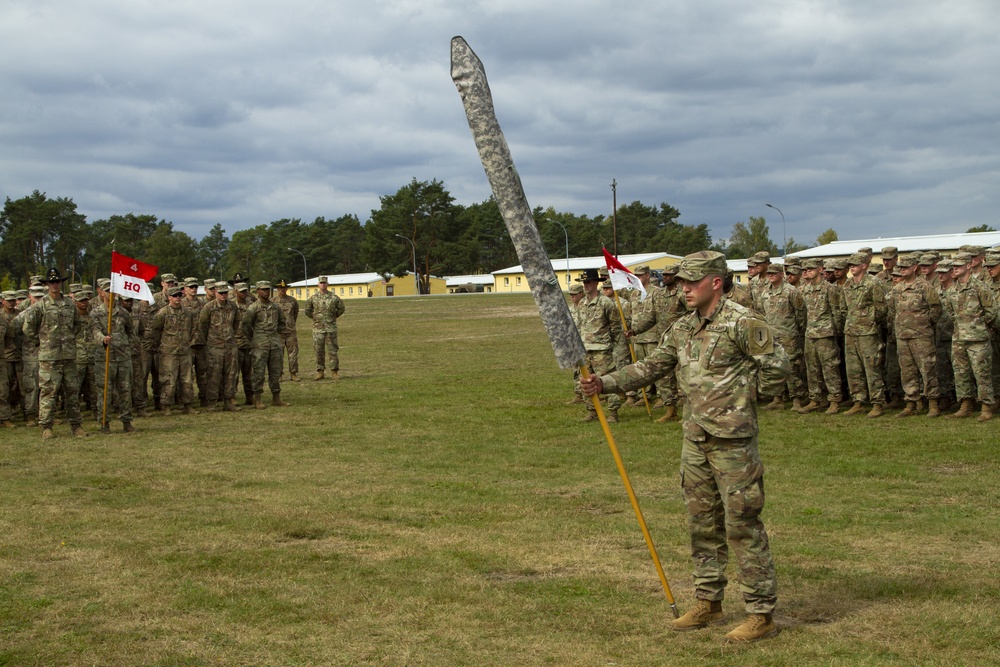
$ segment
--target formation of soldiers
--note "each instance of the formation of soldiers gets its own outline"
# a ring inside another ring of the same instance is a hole
[[[52,437],[57,412],[61,407],[75,437],[88,437],[82,421],[88,411],[107,433],[111,414],[116,414],[126,433],[135,431],[133,419],[151,416],[151,410],[169,417],[178,408],[185,414],[198,414],[196,400],[203,411],[240,411],[235,398],[241,383],[246,405],[266,410],[262,395],[266,374],[273,407],[289,406],[281,397],[281,381],[286,351],[291,382],[299,382],[297,324],[299,305],[284,282],[257,281],[252,288],[239,272],[229,281],[183,279],[164,272],[152,303],[109,294],[111,280],[99,279],[96,286],[69,284],[69,295],[62,293],[66,278],[53,268],[44,276],[31,276],[29,289],[0,293],[0,339],[3,343],[3,358],[0,367],[0,428],[15,428],[22,417],[26,427],[41,427],[44,440]],[[344,314],[344,302],[329,289],[327,277],[319,278],[319,291],[308,300],[304,314],[312,319],[317,371],[315,380],[340,377],[336,319]]]
[[[972,417],[979,410],[978,421],[992,419],[1000,376],[1000,253],[969,245],[948,258],[934,251],[900,254],[895,247],[881,248],[881,264],[873,263],[873,249],[863,247],[847,259],[785,258],[784,265],[773,263],[765,251],[748,259],[748,285],[733,283],[731,271],[724,286],[727,297],[748,308],[767,321],[776,342],[784,348],[792,368],[781,392],[773,396],[764,409],[791,409],[802,414],[816,412],[881,418],[888,408],[898,409],[897,419],[917,415],[939,417],[954,406],[951,418]],[[674,267],[664,270],[662,285],[653,284],[648,266],[634,269],[649,295],[641,300],[638,290],[620,291],[617,301],[610,282],[603,283],[603,296],[596,288],[605,277],[597,269],[586,271],[570,289],[573,315],[584,341],[591,370],[601,375],[631,363],[630,340],[637,361],[649,356],[686,309]],[[625,405],[642,405],[647,400],[663,412],[658,422],[678,419],[676,378],[672,375],[626,398]],[[620,398],[609,395],[609,421],[617,421]],[[578,388],[574,403],[583,401]]]

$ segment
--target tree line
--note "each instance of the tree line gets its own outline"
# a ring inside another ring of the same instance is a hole
[[[92,283],[109,272],[111,248],[180,276],[227,278],[239,272],[251,279],[283,279],[292,282],[308,276],[369,272],[401,277],[415,265],[426,290],[429,276],[484,274],[519,263],[496,202],[491,199],[466,206],[457,203],[440,180],[422,181],[414,179],[395,193],[380,197],[380,204],[363,224],[353,213],[334,219],[318,217],[310,223],[290,217],[227,234],[219,223],[198,241],[157,215],[129,213],[89,222],[69,197],[52,198],[38,191],[16,200],[6,199],[0,220],[0,284],[6,289],[26,286],[29,277],[52,267],[74,274],[74,281]],[[735,224],[730,238],[713,244],[707,225],[680,224],[680,211],[666,203],[654,207],[637,201],[619,206],[614,215],[590,217],[538,206],[533,212],[543,244],[553,260],[569,254],[574,257],[600,255],[602,247],[623,254],[663,252],[681,256],[710,247],[733,257],[746,257],[760,250],[779,251],[770,239],[766,219],[753,217]]]

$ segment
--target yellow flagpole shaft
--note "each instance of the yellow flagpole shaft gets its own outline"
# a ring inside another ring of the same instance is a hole
[[[619,451],[600,403],[599,395],[593,395],[591,399],[596,409],[599,420],[639,524],[666,597],[675,618],[679,617],[678,609],[663,570],[652,539],[642,513]],[[591,375],[585,364],[578,367],[581,376],[584,380]]]
[[[623,334],[628,328],[620,301],[619,296],[617,291],[614,291],[615,297],[615,302],[622,322]],[[645,387],[640,388],[640,389],[649,418],[652,419],[651,407],[648,400],[648,396]],[[627,340],[628,347],[630,352],[632,363],[636,363],[636,358],[632,340]]]

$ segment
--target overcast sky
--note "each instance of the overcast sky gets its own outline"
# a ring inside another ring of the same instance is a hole
[[[687,0],[594,1],[580,0],[413,0],[348,2],[324,0],[4,0],[0,5],[0,195],[16,199],[38,189],[53,197],[70,197],[91,221],[127,212],[157,215],[199,239],[217,222],[231,233],[282,218],[334,218],[351,212],[366,222],[380,195],[392,194],[412,179],[442,181],[461,205],[483,201],[491,195],[449,69],[449,38],[461,34],[485,63],[498,115],[531,204],[590,216],[612,212],[611,179],[617,180],[618,202],[668,203],[681,210],[681,223],[708,225],[715,240],[727,238],[734,222],[765,215],[780,247],[782,218],[763,204],[772,203],[785,213],[787,236],[809,243],[830,226],[844,239],[955,232],[986,223],[1000,229],[1000,12],[997,0]]]

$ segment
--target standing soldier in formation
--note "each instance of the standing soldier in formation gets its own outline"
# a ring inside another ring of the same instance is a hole
[[[339,379],[339,348],[337,338],[337,319],[343,315],[345,308],[343,301],[328,289],[328,280],[327,276],[320,276],[318,283],[319,291],[309,298],[305,311],[305,315],[313,320],[313,339],[316,357],[317,372],[314,380],[323,380],[326,364],[326,358],[328,353],[332,379]]]
[[[206,379],[205,374],[207,361],[204,343],[200,336],[197,325],[204,302],[198,295],[199,280],[195,277],[188,277],[184,279],[183,296],[181,301],[182,307],[190,313],[196,329],[195,338],[191,348],[193,374],[198,392],[198,399],[202,407],[207,406],[206,389]]]
[[[241,316],[239,308],[229,301],[229,284],[220,281],[215,287],[213,301],[206,304],[199,314],[200,339],[204,341],[206,349],[206,411],[216,411],[218,402],[221,398],[224,411],[237,411],[241,409],[235,405],[235,389],[239,370],[238,365],[237,333],[240,328]]]
[[[616,299],[615,290],[610,280],[607,280],[602,283],[601,290],[603,295],[614,303],[620,315],[619,320],[624,320],[623,328],[628,328],[631,322],[631,303],[628,297],[620,298]],[[630,349],[626,337],[622,336],[617,343],[614,350],[615,369],[623,368],[632,362]]]
[[[829,404],[826,414],[836,414],[842,399],[842,382],[840,374],[840,354],[838,339],[843,330],[844,310],[840,290],[825,279],[821,262],[813,257],[803,261],[803,286],[801,291],[807,307],[807,321],[804,350],[807,370],[808,390],[810,402],[798,411],[803,414],[819,409],[823,401],[823,389],[825,385]]]
[[[900,369],[906,408],[895,416],[901,418],[917,414],[922,407],[920,397],[925,396],[929,403],[928,417],[940,416],[936,364],[935,325],[941,314],[941,303],[938,291],[919,274],[918,259],[912,255],[899,256],[897,266],[904,279],[892,289],[891,307],[894,311],[893,323],[896,337]]]
[[[95,379],[95,371],[96,349],[90,327],[89,316],[91,309],[91,300],[94,295],[92,289],[88,286],[77,285],[75,291],[71,291],[71,298],[78,312],[82,317],[87,318],[87,325],[77,339],[77,370],[81,407],[81,411],[90,410],[95,421],[100,421],[100,414],[97,408],[98,392]]]
[[[48,286],[48,294],[27,310],[23,330],[26,337],[38,339],[39,345],[39,422],[43,429],[42,434],[43,439],[52,438],[57,397],[62,393],[68,418],[74,435],[81,438],[89,436],[82,427],[82,419],[79,403],[79,382],[76,363],[76,340],[89,328],[89,322],[61,292],[61,285],[65,280],[56,269],[51,269],[43,280]]]
[[[7,428],[16,428],[12,420],[12,407],[10,401],[10,366],[2,360],[2,342],[4,341],[13,325],[13,319],[9,320],[0,313],[0,427]]]
[[[272,405],[276,407],[288,407],[288,403],[280,399],[280,378],[282,374],[283,356],[279,333],[285,326],[284,312],[270,300],[272,288],[269,281],[260,281],[256,284],[257,290],[257,300],[248,307],[241,320],[241,328],[245,337],[251,341],[253,360],[253,381],[254,404],[257,409],[264,409],[268,407],[261,401],[265,371],[267,375],[269,387],[272,394]]]
[[[887,305],[884,291],[881,285],[866,272],[868,258],[860,252],[852,255],[848,261],[850,277],[844,288],[846,311],[844,327],[847,380],[854,404],[845,414],[852,415],[864,412],[866,403],[871,402],[872,408],[867,415],[870,419],[884,415],[885,395],[883,381],[884,366],[883,361],[884,348],[880,335],[880,330],[887,318]]]
[[[168,290],[176,286],[176,277],[170,273],[165,273],[160,276],[161,290],[153,295],[153,303],[144,302],[140,304],[140,317],[144,319],[143,356],[143,386],[150,386],[153,396],[154,410],[160,410],[162,406],[161,401],[162,389],[160,385],[160,356],[153,343],[153,322],[158,311],[167,306],[169,299],[167,295]]]
[[[168,304],[158,310],[153,321],[151,334],[153,345],[159,356],[161,396],[161,403],[164,416],[171,416],[171,407],[175,401],[175,392],[183,406],[184,414],[199,414],[191,406],[193,399],[192,345],[196,342],[196,332],[191,312],[182,306],[183,291],[182,287],[174,286],[168,290]]]
[[[748,288],[753,308],[759,316],[763,316],[763,311],[761,307],[760,300],[761,295],[769,286],[769,282],[767,276],[767,271],[771,264],[769,252],[765,251],[759,251],[747,260],[748,270]]]
[[[695,606],[671,624],[676,631],[691,631],[724,621],[722,603],[727,586],[726,568],[729,548],[734,552],[740,587],[748,615],[745,621],[726,635],[728,642],[750,642],[774,636],[779,632],[772,617],[777,598],[775,567],[761,515],[764,505],[764,468],[759,455],[756,396],[777,394],[788,371],[788,362],[780,345],[774,343],[768,325],[751,312],[725,298],[722,287],[727,269],[724,254],[705,251],[684,257],[678,275],[691,311],[671,328],[661,345],[643,361],[619,371],[589,378],[581,384],[587,396],[605,392],[611,398],[618,391],[641,386],[656,378],[676,372],[685,398],[681,460],[681,487],[688,511],[696,598]]]
[[[580,334],[587,354],[587,363],[591,373],[604,374],[615,370],[614,355],[613,351],[618,340],[623,334],[617,309],[611,301],[599,293],[598,286],[602,278],[597,269],[588,269],[576,280],[583,283],[584,294],[575,301],[571,311]],[[616,424],[621,400],[617,393],[608,396],[608,422]],[[588,413],[583,421],[593,421],[598,419],[595,406],[591,400],[586,403]]]
[[[946,294],[953,282],[952,271],[952,259],[945,259],[939,260],[936,271],[939,286],[938,290],[942,305],[942,313],[936,324],[936,334],[935,338],[936,348],[939,397],[939,411],[943,411],[951,407],[952,402],[955,398],[954,372],[952,361],[952,344],[954,328],[954,323],[948,310],[945,306],[946,300]]]
[[[105,354],[97,355],[95,382],[97,386],[99,402],[97,408],[101,415],[101,430],[107,433],[108,425],[104,410],[111,411],[117,402],[119,413],[119,417],[123,425],[123,432],[130,433],[135,430],[132,424],[132,342],[136,339],[135,323],[130,311],[123,305],[128,297],[120,297],[113,305],[110,331],[108,327],[108,306],[111,294],[106,291],[102,297],[103,302],[93,309],[90,314],[92,337],[96,342],[99,349],[107,352],[107,377],[105,383]]]
[[[642,299],[639,291],[632,291],[632,320],[629,335],[634,339],[637,361],[644,358],[655,350],[661,339],[685,310],[674,286],[674,272],[667,274],[669,287],[661,288],[651,284],[649,266],[638,266],[635,273],[647,291],[646,299]],[[657,399],[652,408],[665,407],[665,413],[656,421],[664,422],[676,419],[677,385],[674,376],[666,376],[656,383]]]
[[[26,426],[31,427],[38,427],[39,395],[39,381],[38,377],[39,361],[38,353],[39,347],[37,339],[23,335],[23,327],[28,311],[33,304],[44,298],[47,292],[44,286],[37,285],[30,288],[28,304],[15,318],[12,323],[21,339],[22,361],[23,367],[21,392],[23,403],[23,410]]]
[[[296,328],[299,309],[298,299],[288,295],[288,284],[283,279],[274,284],[278,291],[278,295],[274,300],[275,304],[285,313],[285,327],[280,333],[281,344],[288,357],[288,365],[291,381],[296,382],[301,381],[298,375],[299,369],[298,363],[299,347]]]
[[[237,331],[236,339],[238,352],[237,363],[245,397],[245,405],[254,406],[253,377],[253,358],[250,338],[245,337],[241,326]],[[249,297],[249,286],[243,282],[237,282],[234,287],[236,294],[236,305],[239,311],[239,316],[241,321],[252,302]],[[233,393],[235,397],[236,387],[234,383]]]
[[[956,394],[961,404],[959,411],[948,416],[954,418],[970,417],[974,412],[975,395],[982,405],[979,421],[989,421],[992,417],[994,401],[992,378],[992,352],[989,329],[997,329],[1000,324],[1000,312],[991,290],[971,274],[971,254],[959,251],[953,259],[954,282],[946,293],[946,307],[954,322],[953,349],[952,359],[954,367]]]
[[[993,293],[994,298],[1000,305],[1000,252],[989,252],[985,255],[984,266],[989,276],[989,280],[985,282]],[[990,329],[992,356],[995,361],[992,366],[992,371],[994,395],[1000,395],[1000,330]]]
[[[807,322],[807,311],[805,302],[799,290],[785,281],[783,266],[776,264],[769,264],[765,274],[769,284],[768,288],[761,291],[758,300],[766,321],[776,342],[780,344],[789,360],[790,372],[784,384],[765,408],[771,410],[783,410],[785,406],[782,394],[786,389],[793,402],[792,410],[799,411],[803,406],[803,400],[807,394],[805,380],[805,368],[803,354],[804,338]]]

